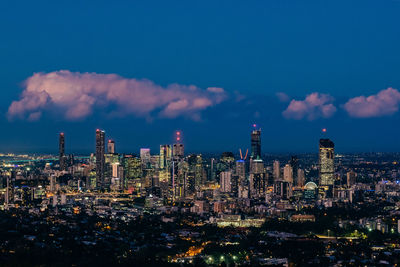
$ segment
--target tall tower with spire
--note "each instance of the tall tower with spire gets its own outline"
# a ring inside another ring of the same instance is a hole
[[[66,170],[66,165],[65,148],[65,138],[64,133],[60,133],[59,136],[59,160],[60,170]]]
[[[257,129],[257,125],[255,124],[253,124],[253,129],[251,133],[251,159],[257,160],[255,159],[261,159],[261,128]]]
[[[97,186],[99,189],[103,189],[105,184],[104,183],[105,163],[105,155],[104,157],[105,151],[105,131],[98,129],[96,131],[96,180]]]

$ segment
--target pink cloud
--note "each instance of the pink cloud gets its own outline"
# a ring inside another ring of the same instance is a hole
[[[166,87],[160,86],[149,80],[128,79],[114,74],[104,74],[71,72],[67,70],[62,70],[49,73],[36,73],[24,82],[25,88],[19,100],[12,102],[8,110],[9,119],[18,118],[33,120],[38,120],[44,112],[60,111],[65,119],[71,120],[82,119],[92,114],[95,108],[105,108],[109,106],[113,107],[110,113],[122,115],[131,115],[148,118],[155,115],[170,118],[182,116],[199,120],[201,111],[218,104],[226,99],[226,93],[222,88],[212,87],[203,90],[193,85],[172,84]]]
[[[286,110],[282,113],[285,118],[299,120],[305,118],[309,120],[313,120],[319,118],[328,118],[333,116],[337,109],[332,103],[334,99],[330,95],[322,94],[316,92],[306,96],[305,100],[297,100],[293,99],[289,104]]]
[[[382,90],[375,95],[367,96],[369,97],[361,96],[355,97],[350,99],[344,104],[344,108],[348,113],[351,117],[364,118],[373,117],[377,117],[389,115],[396,113],[399,109],[400,99],[400,93],[397,89],[389,88],[388,89]]]

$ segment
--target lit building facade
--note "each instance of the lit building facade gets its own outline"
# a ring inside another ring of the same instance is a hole
[[[261,129],[254,129],[251,133],[251,158],[256,159],[261,159]]]
[[[98,129],[96,131],[96,179],[97,187],[101,189],[103,189],[105,185],[104,183],[105,163],[105,155],[104,157],[105,151],[105,131]]]

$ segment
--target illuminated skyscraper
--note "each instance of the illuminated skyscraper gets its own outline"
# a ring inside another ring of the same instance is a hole
[[[110,154],[115,154],[115,142],[113,140],[109,140],[107,146],[107,153]]]
[[[176,158],[183,158],[184,156],[184,145],[182,144],[174,144],[173,147],[173,157]]]
[[[171,145],[160,145],[160,160],[159,165],[160,169],[163,169],[168,168],[170,162],[172,157],[172,154]]]
[[[273,163],[273,177],[275,181],[281,180],[280,179],[280,162],[276,160]]]
[[[138,188],[142,187],[141,186],[141,179],[143,175],[142,163],[141,159],[132,155],[124,155],[122,162],[124,169],[124,180],[125,184],[124,187],[130,192],[138,191]]]
[[[259,159],[250,159],[250,173],[257,174],[264,173],[264,164],[263,160]]]
[[[246,174],[245,161],[243,160],[237,160],[236,163],[236,174],[238,177],[238,182],[239,184],[243,183],[246,179]]]
[[[220,180],[221,192],[231,192],[231,182],[232,172],[230,171],[220,172]]]
[[[293,172],[293,184],[297,186],[299,181],[298,180],[298,173],[299,165],[299,161],[297,157],[298,156],[292,156],[290,161],[289,163],[292,168]]]
[[[64,133],[60,133],[59,136],[59,158],[60,170],[66,170],[66,165],[65,148],[65,138]]]
[[[101,189],[103,189],[105,184],[104,183],[105,162],[105,156],[104,158],[105,150],[105,131],[98,129],[96,131],[96,179],[97,187]]]
[[[150,149],[148,148],[141,148],[140,151],[140,156],[142,163],[142,164],[144,168],[148,168],[150,166],[150,162],[151,158]]]
[[[334,182],[334,144],[331,140],[327,139],[320,139],[319,146],[319,184],[322,186],[333,186]]]
[[[251,158],[250,162],[249,187],[251,196],[256,197],[261,195],[265,193],[266,186],[267,184],[265,171],[264,167],[264,163],[262,159],[255,159]]]
[[[283,180],[289,183],[293,184],[293,169],[291,165],[290,164],[286,164],[283,169]]]
[[[172,154],[174,159],[180,159],[184,157],[184,145],[180,142],[182,142],[182,132],[180,131],[176,131],[175,134],[175,139],[176,143],[174,144],[173,145]]]
[[[142,177],[142,172],[141,159],[133,156],[134,155],[125,155],[122,161],[125,171],[125,176],[127,180],[130,180],[140,178]]]
[[[261,129],[254,129],[251,133],[251,158],[254,159],[261,159]],[[255,125],[254,126],[255,128]]]

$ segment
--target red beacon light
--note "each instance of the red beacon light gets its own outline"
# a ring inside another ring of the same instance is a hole
[[[322,130],[323,133],[326,133],[327,131],[326,127],[325,129],[324,127]]]
[[[175,134],[176,141],[179,142],[181,139],[181,132],[180,131],[176,131]]]

